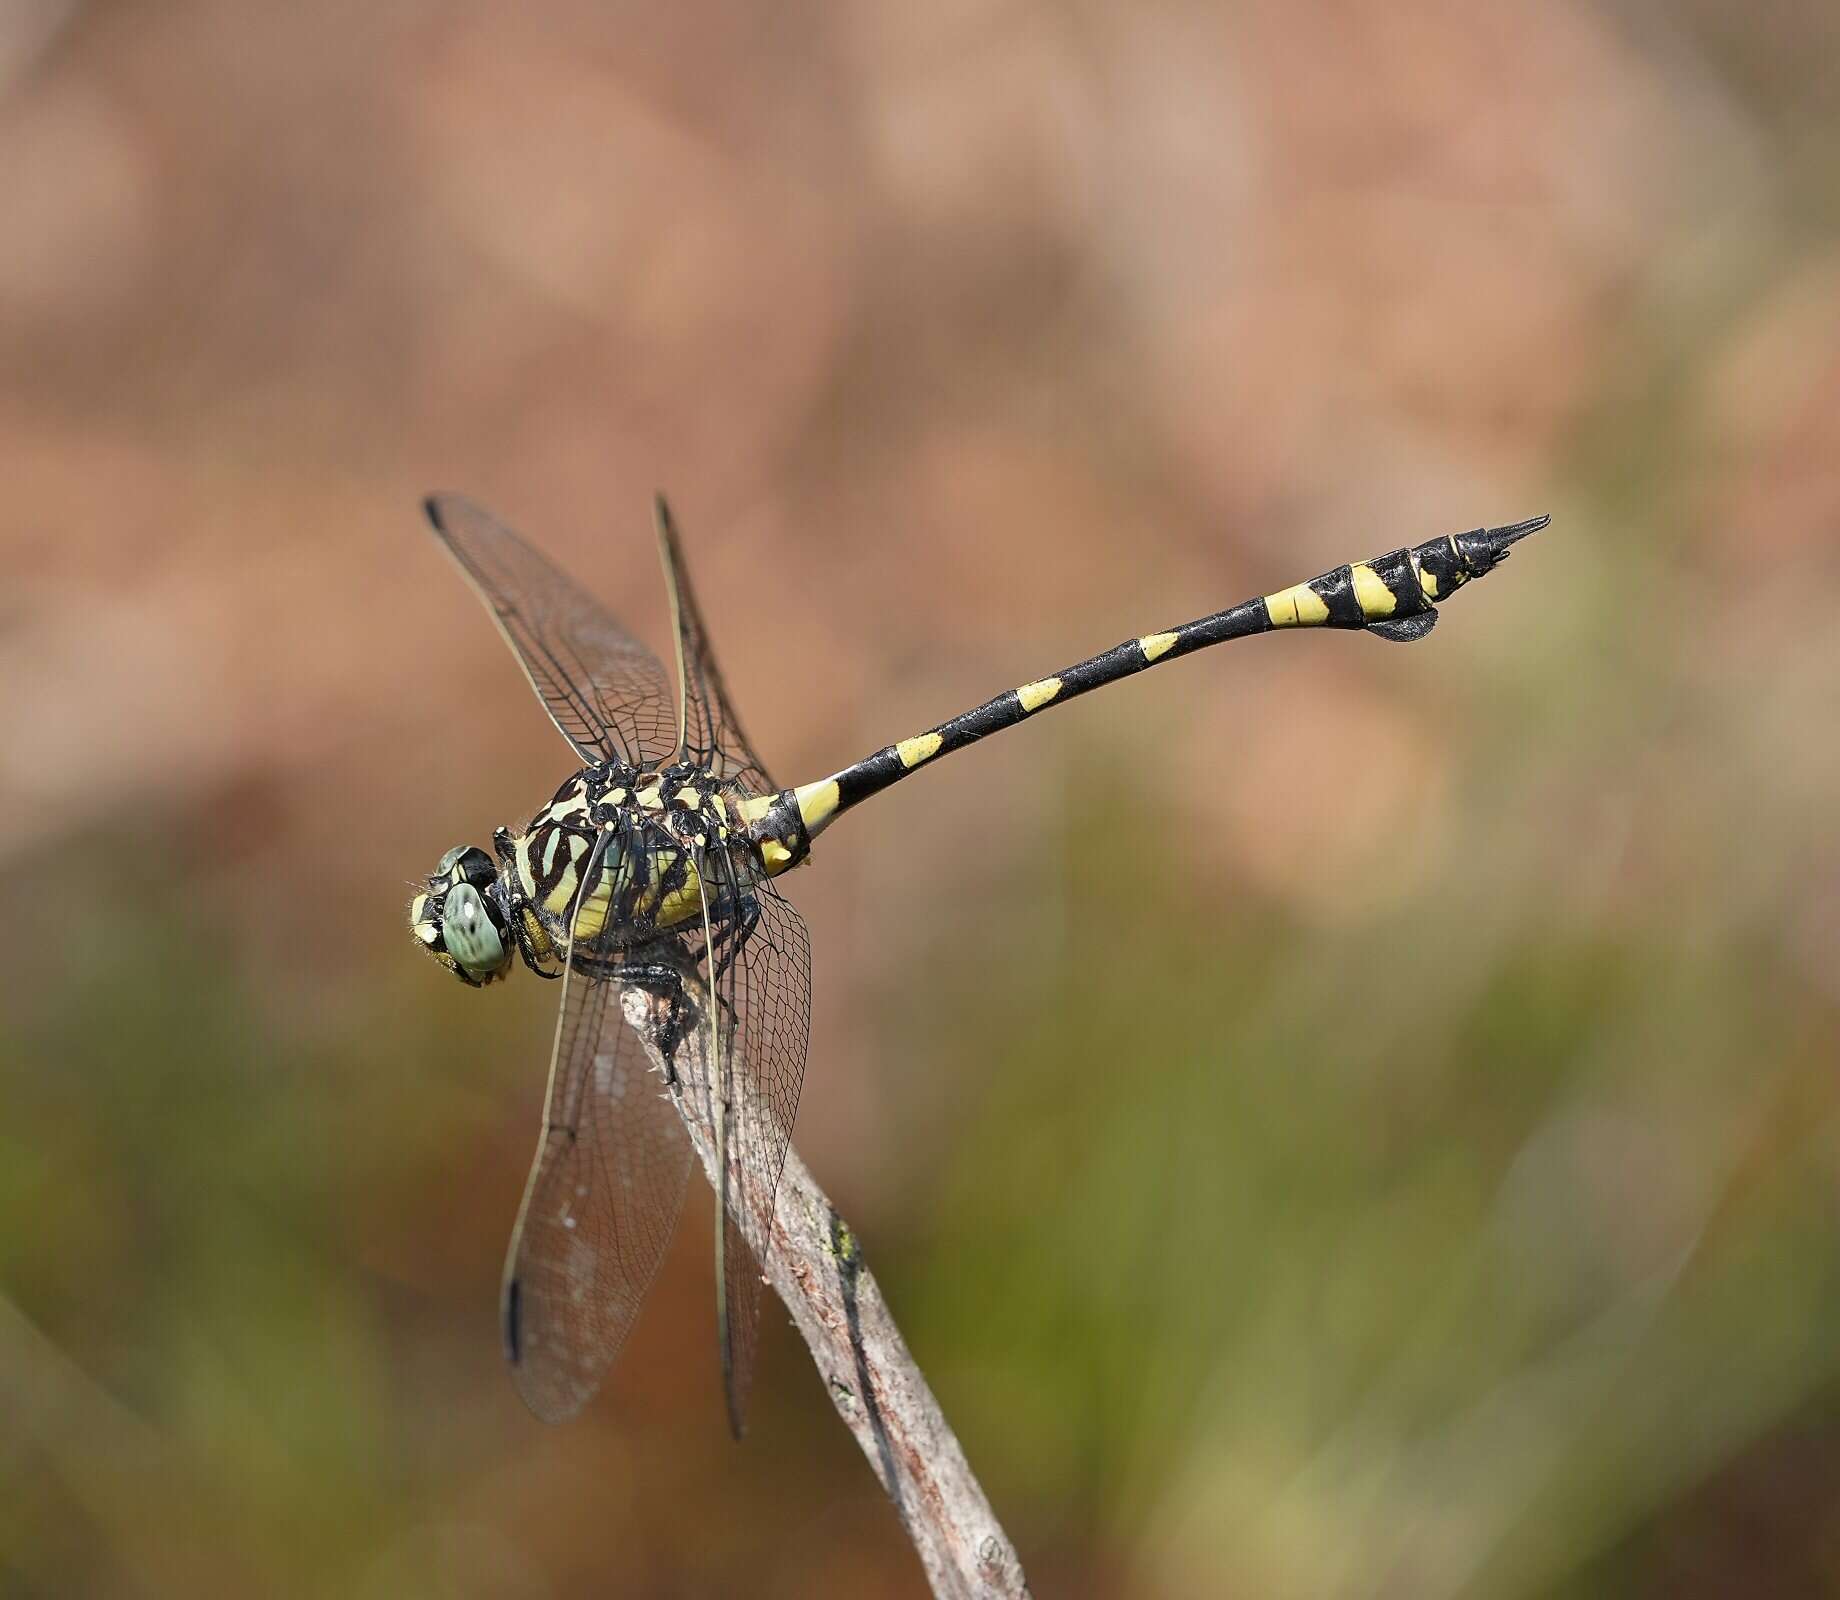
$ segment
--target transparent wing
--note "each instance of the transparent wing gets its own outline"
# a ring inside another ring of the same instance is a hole
[[[655,497],[655,515],[663,562],[677,626],[680,678],[684,688],[682,744],[688,755],[720,776],[737,779],[757,794],[778,792],[764,765],[747,738],[723,683],[682,554],[671,513],[663,495]]]
[[[560,1421],[576,1413],[595,1391],[624,1341],[668,1246],[683,1200],[692,1151],[662,1079],[652,1070],[635,1034],[609,1006],[622,984],[585,973],[570,962],[566,966],[541,1137],[508,1253],[502,1296],[502,1331],[517,1388],[532,1412],[545,1421]],[[591,884],[600,853],[598,846],[582,882]]]
[[[677,700],[656,657],[571,579],[485,511],[459,496],[437,495],[425,501],[425,510],[435,531],[484,600],[561,733],[586,765],[617,758],[641,768],[669,760],[677,739]]]
[[[771,1246],[775,1199],[798,1106],[808,1047],[810,1002],[809,939],[800,914],[769,884],[761,882],[742,895],[729,857],[708,857],[706,869],[727,902],[749,906],[716,937],[712,962],[716,1021],[725,1025],[718,1063],[720,1096],[726,1107],[721,1221],[717,1241],[719,1331],[731,1429],[740,1437],[756,1361],[763,1263]]]

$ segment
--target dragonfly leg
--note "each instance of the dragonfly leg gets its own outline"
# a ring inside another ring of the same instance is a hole
[[[554,959],[553,951],[547,959],[550,964],[546,965],[544,956],[540,954],[532,939],[520,906],[509,896],[503,896],[507,906],[507,920],[519,952],[527,968],[539,977],[553,981],[561,977],[561,964]]]
[[[667,1085],[675,1095],[681,1086],[676,1067],[676,1051],[691,1032],[697,1019],[697,1012],[686,991],[681,970],[668,962],[651,962],[620,967],[616,975],[619,981],[629,986],[644,989],[668,1005],[669,1016],[657,1035],[658,1050],[667,1067]]]
[[[743,899],[737,916],[723,922],[713,935],[711,956],[716,956],[711,969],[712,985],[728,971],[746,940],[755,930],[762,915],[758,899],[750,894]]]

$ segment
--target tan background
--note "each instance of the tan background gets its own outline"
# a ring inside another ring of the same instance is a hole
[[[851,1217],[1043,1595],[1494,1596],[1840,1592],[1840,842],[1840,12],[1825,4],[1378,3],[551,6],[11,2],[0,14],[0,1396],[0,1588],[31,1595],[917,1594],[918,1569],[795,1342],[773,1318],[749,1443],[723,1437],[701,1212],[694,1213],[627,1357],[585,1421],[546,1432],[520,1411],[497,1355],[492,1299],[539,1106],[549,992],[462,993],[410,949],[401,906],[442,849],[528,815],[569,764],[485,620],[417,523],[420,493],[461,487],[499,508],[662,644],[646,496],[667,487],[754,740],[796,782],[1101,646],[1410,540],[1550,509],[1556,523],[1412,652],[1339,636],[1265,640],[1156,672],[940,767],[836,829],[792,888],[814,931],[816,1018],[799,1144]]]

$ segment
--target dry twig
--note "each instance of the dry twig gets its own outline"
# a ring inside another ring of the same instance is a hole
[[[1018,1600],[1029,1592],[1015,1549],[995,1517],[936,1399],[901,1337],[853,1233],[793,1149],[789,1149],[777,1193],[772,1247],[766,1258],[766,1279],[788,1308],[835,1406],[889,1495],[937,1596],[960,1600]],[[646,990],[626,988],[622,1010],[658,1071],[666,1071],[658,1037],[668,1018],[668,1006]],[[712,1133],[689,1094],[675,1100],[707,1178],[714,1173]],[[678,1046],[674,1065],[682,1082],[705,1083],[707,1030],[697,1027]],[[702,1000],[702,984],[686,977],[692,999]]]

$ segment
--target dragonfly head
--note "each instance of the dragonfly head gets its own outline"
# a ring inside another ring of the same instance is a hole
[[[498,870],[491,856],[478,847],[454,847],[444,855],[427,881],[428,889],[415,895],[408,910],[411,929],[418,944],[470,987],[481,987],[505,975],[512,963],[514,945],[496,887]]]

